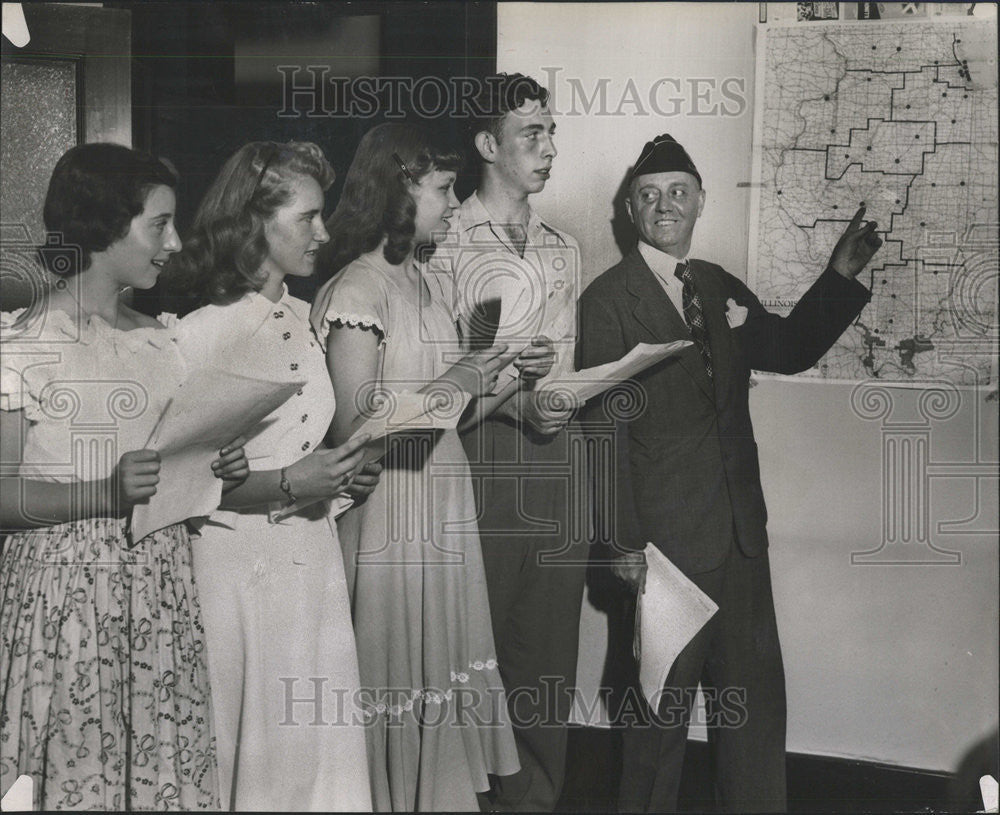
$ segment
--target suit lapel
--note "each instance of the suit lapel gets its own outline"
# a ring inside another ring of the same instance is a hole
[[[691,336],[686,323],[671,301],[637,249],[633,249],[626,259],[628,263],[626,286],[633,299],[633,316],[637,322],[647,329],[659,343],[667,343],[682,339],[690,340]],[[699,351],[693,346],[684,350],[678,357],[679,362],[709,398],[714,399],[712,384],[707,375]]]

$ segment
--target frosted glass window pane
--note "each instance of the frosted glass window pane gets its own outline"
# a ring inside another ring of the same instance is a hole
[[[0,168],[0,217],[9,235],[11,225],[24,224],[32,241],[43,242],[42,208],[48,181],[59,157],[77,142],[76,65],[73,61],[4,61],[0,75]]]

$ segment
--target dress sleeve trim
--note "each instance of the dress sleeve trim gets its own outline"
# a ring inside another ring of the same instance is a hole
[[[353,327],[376,331],[381,337],[385,337],[386,333],[380,320],[375,317],[358,315],[351,313],[342,313],[331,310],[325,315],[323,323],[324,335],[328,334],[330,328],[335,325],[340,326]]]

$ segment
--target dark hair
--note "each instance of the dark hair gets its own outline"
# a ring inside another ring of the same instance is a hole
[[[308,142],[252,142],[243,146],[227,160],[205,194],[196,213],[191,235],[185,242],[183,250],[169,260],[167,284],[173,293],[194,296],[199,304],[225,305],[234,302],[250,291],[258,291],[266,281],[260,275],[260,269],[268,253],[265,224],[274,213],[292,198],[291,182],[298,176],[313,177],[325,192],[336,178],[333,169],[318,146]]]
[[[386,238],[383,256],[391,264],[400,264],[414,244],[416,205],[407,188],[407,181],[417,182],[432,170],[458,171],[463,164],[460,152],[449,147],[427,128],[411,124],[387,123],[375,127],[362,138],[345,178],[344,188],[336,209],[326,225],[331,237],[330,242],[320,248],[317,264],[323,277],[329,278],[362,254],[372,251]]]
[[[483,88],[472,104],[473,115],[469,121],[468,134],[469,141],[473,142],[477,134],[484,131],[490,132],[498,142],[502,139],[503,121],[507,113],[519,109],[527,100],[537,100],[543,107],[548,103],[549,92],[531,77],[518,73],[511,74],[501,73],[485,77]]]
[[[108,143],[90,143],[73,147],[60,158],[53,171],[44,202],[43,219],[47,233],[46,246],[38,252],[40,261],[53,272],[67,277],[89,269],[93,253],[104,251],[127,234],[132,220],[143,212],[147,195],[152,188],[160,185],[176,188],[177,174],[161,160],[120,145]],[[72,251],[52,252],[53,245]],[[47,263],[48,258],[59,257],[59,264]]]

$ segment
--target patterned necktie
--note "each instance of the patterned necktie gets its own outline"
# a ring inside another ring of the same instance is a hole
[[[692,273],[688,264],[678,264],[675,270],[675,276],[683,282],[682,298],[684,317],[692,335],[693,340],[701,353],[707,374],[711,381],[713,374],[713,368],[710,344],[705,322],[702,300],[694,284]]]

